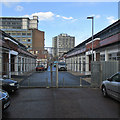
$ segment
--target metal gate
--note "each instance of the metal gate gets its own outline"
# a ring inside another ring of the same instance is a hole
[[[61,53],[61,55],[51,54],[55,52],[55,49],[51,48],[45,48],[44,50],[40,50],[35,53],[42,55],[36,58],[30,54],[27,56],[23,54],[18,54],[18,55],[14,52],[5,51],[2,53],[2,57],[1,72],[3,78],[9,78],[15,80],[19,82],[21,87],[42,87],[46,88],[57,87],[55,88],[62,87],[98,87],[100,86],[102,81],[109,77],[113,74],[119,71],[119,63],[116,61],[99,62],[95,61],[91,63],[86,63],[85,58],[85,56],[77,56],[65,58],[65,54]],[[68,68],[62,71],[61,71],[59,67],[61,63],[65,63],[67,67]],[[41,65],[44,66],[44,70],[38,71],[37,72],[36,67]]]
[[[18,81],[20,85],[20,87],[34,87],[32,88],[38,87],[42,87],[46,88],[57,87],[55,88],[62,87],[67,87],[65,88],[72,87],[86,87],[90,86],[91,76],[87,74],[90,72],[85,72],[86,65],[87,66],[91,66],[87,63],[84,62],[86,61],[80,62],[81,61],[77,57],[70,60],[69,59],[65,59],[65,57],[63,53],[59,53],[61,54],[59,55],[53,53],[57,50],[53,48],[44,48],[44,49],[30,52],[33,53],[31,54],[35,53],[39,56],[36,58],[30,54],[27,56],[23,54],[14,54],[14,52],[10,54],[10,52],[8,51],[2,54],[2,77],[5,78],[9,78]],[[65,63],[67,68],[68,69],[62,70],[59,68],[60,64],[61,63]],[[41,66],[40,65],[44,66],[44,70],[38,71],[36,69],[37,66]],[[59,51],[58,48],[57,51]],[[61,48],[60,51],[62,51]]]
[[[90,86],[90,83],[85,81],[88,77],[87,78],[84,76],[74,75],[72,71],[72,74],[71,71],[59,71],[59,67],[58,69],[59,63],[55,63],[57,64],[52,64],[48,65],[48,66],[47,70],[43,71],[33,71],[30,75],[20,82],[21,87],[30,87],[37,88],[35,87],[48,88],[71,88],[86,87]]]
[[[91,70],[91,86],[94,87],[100,87],[100,86],[103,80],[104,81],[105,80],[114,74],[118,72],[120,68],[119,67],[120,64],[119,61],[100,61],[102,62],[98,61],[100,62],[95,61],[93,63],[92,61]]]

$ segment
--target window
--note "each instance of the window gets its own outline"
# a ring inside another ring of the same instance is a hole
[[[12,23],[14,25],[17,23]]]
[[[16,33],[12,33],[12,35],[16,35]]]
[[[105,61],[105,55],[100,55],[100,59],[101,61]]]
[[[26,39],[24,39],[21,41],[26,42]]]
[[[28,42],[32,41],[30,40],[32,39],[28,39]]]
[[[117,60],[117,56],[118,58],[117,53],[113,53],[108,55],[109,56],[109,60]]]
[[[27,33],[27,35],[31,36],[31,33]]]
[[[112,60],[112,54],[107,55],[109,56],[109,60]]]
[[[17,27],[17,29],[21,29],[21,27]]]
[[[17,35],[21,35],[21,33],[17,33]]]
[[[22,33],[22,35],[26,35],[26,33]]]
[[[120,82],[120,74],[119,73],[117,74],[116,75],[112,77],[112,81]]]

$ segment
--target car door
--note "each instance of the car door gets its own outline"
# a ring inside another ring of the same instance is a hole
[[[120,98],[120,73],[119,73],[115,74],[115,75],[111,77],[111,82],[109,84],[110,94],[116,98]]]

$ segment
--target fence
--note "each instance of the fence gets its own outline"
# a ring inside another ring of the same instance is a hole
[[[100,62],[92,62],[91,68],[92,66],[91,71],[91,86],[94,87],[99,87],[101,85],[102,81],[106,80],[108,78],[119,71],[120,70],[119,65],[120,67],[120,63],[117,61],[104,61]]]
[[[8,78],[10,74],[11,75],[12,79],[18,80],[20,83],[22,87],[100,87],[101,84],[103,80],[105,80],[109,77],[120,70],[118,61],[105,61],[99,62],[95,61],[90,64],[86,63],[79,64],[81,63],[67,63],[67,71],[58,71],[58,67],[54,67],[54,63],[46,65],[48,66],[46,70],[44,71],[36,71],[35,66],[35,64],[31,63],[25,63],[21,64],[21,68],[21,69],[15,69],[15,71],[8,71],[11,70],[7,68],[7,71],[2,71],[2,73],[7,73],[5,74]],[[29,66],[30,69],[22,69],[23,68],[25,68],[25,66]],[[17,67],[15,66],[19,67],[18,63],[17,62],[14,66]],[[80,67],[80,66],[84,66],[82,70]],[[12,64],[10,65],[9,64],[6,66],[13,66]],[[28,75],[32,73],[34,74],[31,76]],[[85,70],[87,69],[88,71]],[[4,66],[3,64],[2,66]],[[31,66],[33,67],[30,67]],[[4,78],[4,75],[3,76]],[[22,80],[19,80],[20,79]]]
[[[3,78],[5,76],[13,79],[16,77],[24,78],[25,74],[28,77],[29,73],[34,72],[33,76],[29,77],[30,78],[25,77],[26,81],[22,82],[21,83],[22,86],[32,86],[37,87],[35,86],[45,87],[47,86],[52,87],[57,87],[56,82],[58,83],[58,87],[77,87],[86,86],[99,87],[102,81],[109,77],[116,72],[120,70],[120,65],[117,61],[109,62],[111,61],[103,62],[99,62],[95,61],[91,63],[91,55],[81,54],[75,55],[69,54],[72,56],[66,56],[64,53],[70,49],[60,49],[48,48],[43,49],[45,50],[31,51],[37,54],[39,56],[40,54],[40,59],[31,58],[30,56],[26,56],[23,54],[14,55],[9,53],[9,52],[2,54],[0,66],[0,72]],[[67,64],[67,71],[57,71],[56,67],[54,67],[55,61],[64,62]],[[36,66],[39,65],[45,65],[43,66],[47,68],[47,70],[43,72],[36,72]],[[100,56],[97,58],[96,56],[97,61]]]

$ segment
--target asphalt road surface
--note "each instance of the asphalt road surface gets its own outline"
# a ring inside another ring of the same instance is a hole
[[[29,87],[29,86],[36,87],[42,87],[51,86],[49,87],[54,86],[52,87],[56,86],[56,69],[54,66],[52,69],[53,73],[52,71],[52,74],[49,67],[47,71],[41,71],[33,73],[33,74],[19,84],[22,86]],[[66,71],[59,71],[58,74],[58,86],[61,87],[65,86],[66,87],[79,87],[80,85],[80,78],[79,76],[75,76]],[[81,82],[82,85],[90,85],[89,83],[83,80]]]
[[[19,90],[12,94],[10,94],[11,100],[11,104],[9,108],[4,111],[3,110],[2,117],[5,118],[119,118],[120,116],[120,103],[113,99],[108,97],[109,98],[104,98],[102,95],[101,90],[97,88],[98,89],[88,87],[84,88],[48,88],[47,90],[46,86],[48,85],[51,86],[51,73],[49,68],[47,71],[43,72],[36,72],[34,73],[22,82],[21,81],[21,86],[25,86],[25,88],[21,87]],[[63,86],[63,77],[64,79],[64,85],[67,86],[71,87],[76,86],[74,87],[80,86],[80,78],[69,73],[65,71],[60,71],[58,76],[59,80],[59,86]],[[55,86],[56,82],[56,71],[54,67],[53,69],[52,78],[53,82],[53,86]],[[85,85],[90,85],[86,81],[82,80],[82,84]],[[41,88],[41,87],[45,87],[45,88]]]
[[[50,89],[42,88],[28,88],[26,89],[24,88],[20,89],[15,93],[10,95],[11,97],[11,103],[10,107],[3,112],[2,117],[5,118],[119,118],[120,116],[120,103],[110,98],[104,98],[101,93],[100,89],[86,88],[48,88]]]

